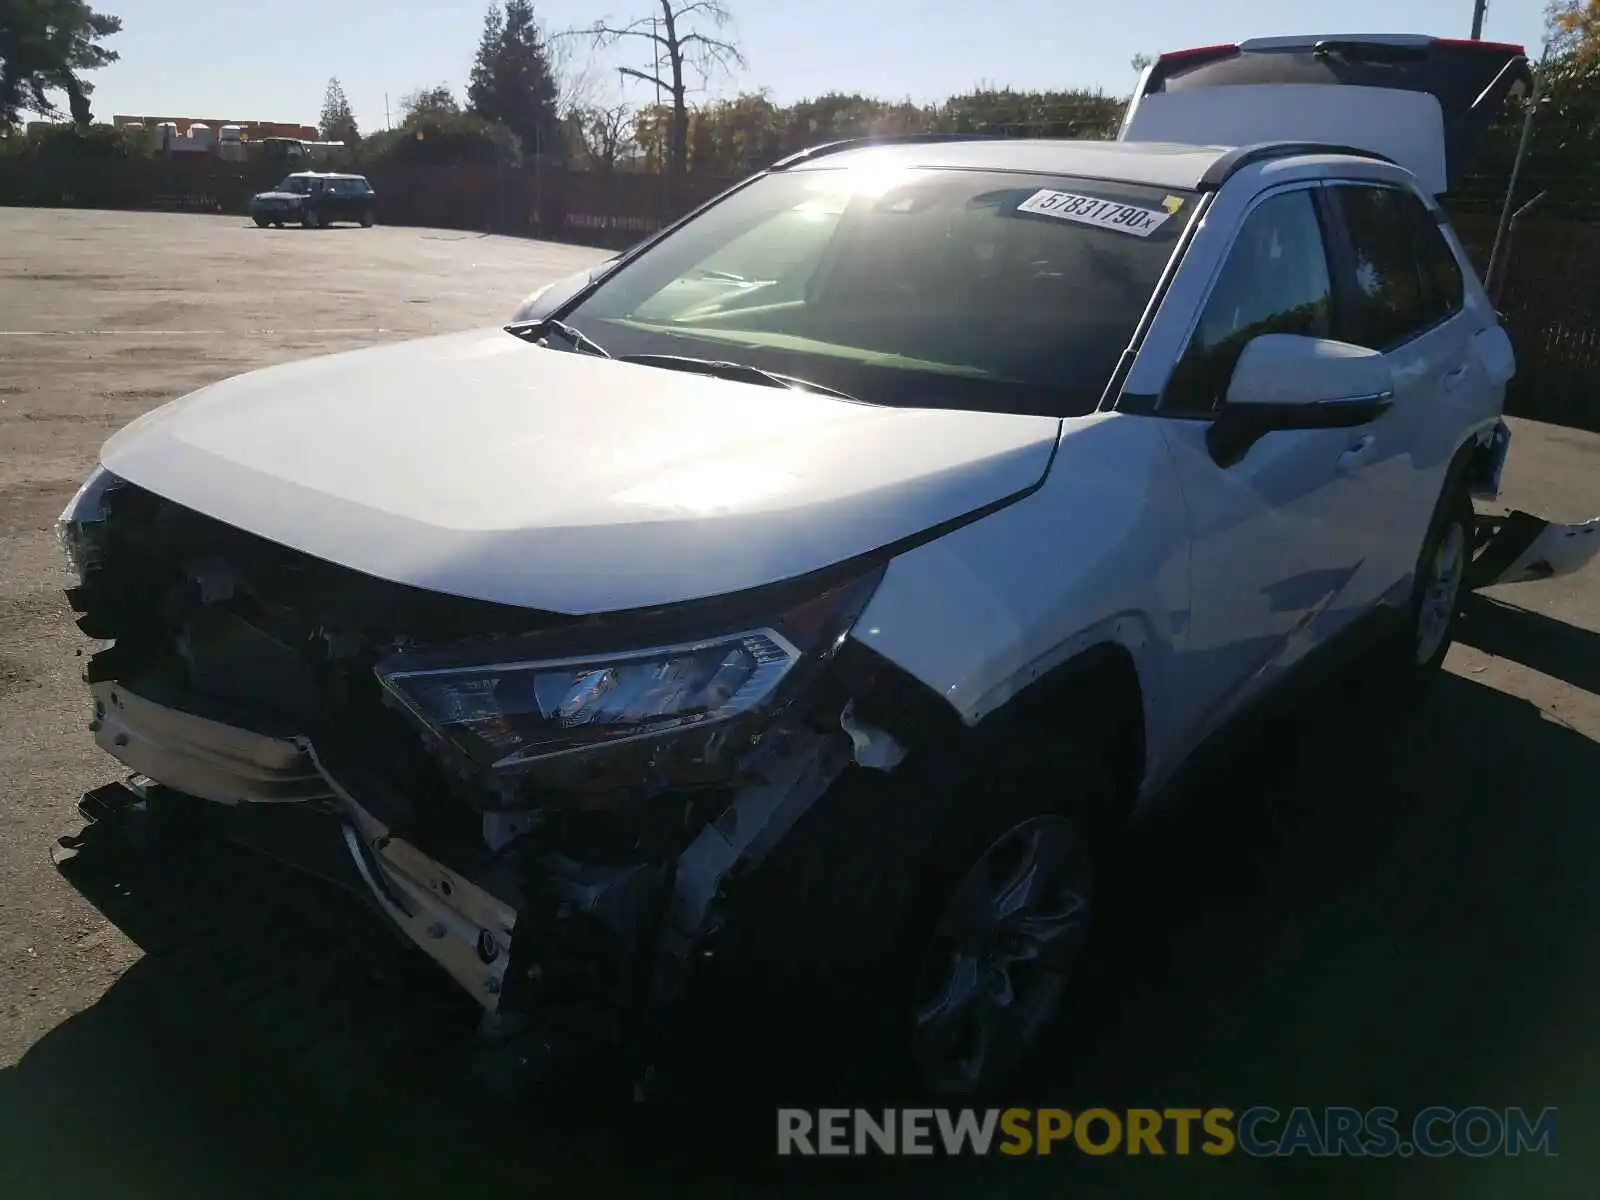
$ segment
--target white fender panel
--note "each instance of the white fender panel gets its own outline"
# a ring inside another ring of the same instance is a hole
[[[1183,728],[1183,714],[1171,711],[1165,689],[1174,642],[1186,629],[1188,614],[1187,519],[1158,422],[1144,417],[1107,413],[1066,420],[1054,464],[1038,491],[990,516],[895,558],[854,632],[855,637],[942,695],[970,725],[984,718],[1049,669],[1096,643],[1116,642],[1131,651],[1145,695],[1148,779],[1159,772],[1171,750],[1171,731]]]

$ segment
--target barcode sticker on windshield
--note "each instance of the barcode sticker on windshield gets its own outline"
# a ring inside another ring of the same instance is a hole
[[[1153,209],[1112,202],[1094,197],[1046,189],[1041,189],[1020,203],[1016,211],[1047,216],[1145,238],[1161,227],[1172,214],[1164,209]]]

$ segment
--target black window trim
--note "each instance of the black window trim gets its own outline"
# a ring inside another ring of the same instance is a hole
[[[1257,193],[1231,230],[1226,245],[1213,267],[1203,296],[1191,314],[1175,355],[1170,363],[1160,391],[1154,398],[1151,415],[1169,419],[1211,421],[1217,417],[1217,409],[1200,409],[1173,403],[1169,396],[1171,381],[1182,355],[1186,353],[1245,225],[1258,209],[1270,199],[1296,191],[1310,191],[1315,213],[1322,231],[1336,319],[1338,315],[1339,294],[1336,279],[1338,264],[1334,254],[1333,237],[1327,223],[1322,192],[1326,181],[1319,177],[1285,182]]]
[[[1365,345],[1350,335],[1360,333],[1355,316],[1358,287],[1356,283],[1356,257],[1346,221],[1332,190],[1339,187],[1357,187],[1407,193],[1420,202],[1438,226],[1447,224],[1447,219],[1421,196],[1415,187],[1393,180],[1330,177],[1322,181],[1328,217],[1331,221],[1330,243],[1337,243],[1339,284],[1347,295],[1346,305],[1339,312],[1340,324],[1335,336],[1354,345]],[[1463,298],[1460,306],[1423,326],[1418,327],[1396,341],[1381,347],[1368,347],[1382,354],[1393,353],[1430,334],[1462,315],[1466,308],[1466,282],[1463,276]],[[1410,222],[1405,222],[1405,236],[1421,292],[1432,299],[1432,284],[1425,278]],[[1444,243],[1460,272],[1464,269],[1447,237]]]

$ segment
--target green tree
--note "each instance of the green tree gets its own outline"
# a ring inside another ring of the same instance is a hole
[[[1547,43],[1556,55],[1570,55],[1586,66],[1600,60],[1600,0],[1552,0],[1545,9]]]
[[[440,84],[431,87],[416,89],[404,95],[400,102],[403,123],[419,116],[438,117],[458,115],[463,111],[449,85]]]
[[[118,54],[97,44],[121,30],[121,19],[93,11],[84,0],[0,0],[0,124],[16,124],[25,109],[53,118],[61,113],[48,95],[55,90],[66,93],[73,122],[86,126],[92,119],[89,100],[93,85],[82,79],[81,74],[117,61]]]
[[[936,112],[933,129],[944,132],[977,133],[1017,137],[1106,138],[1115,136],[1126,102],[1098,91],[1020,92],[1007,88],[982,87],[970,93],[951,97]]]
[[[474,114],[419,111],[411,113],[401,127],[376,134],[363,140],[360,159],[365,163],[393,163],[432,167],[516,165],[520,162],[520,144],[511,131]]]
[[[486,13],[479,47],[473,64],[467,93],[470,113],[505,126],[519,138],[525,152],[560,155],[564,144],[557,105],[558,87],[544,35],[536,19],[532,0],[507,0],[504,8],[492,3]]]
[[[360,137],[355,118],[349,102],[338,79],[334,76],[328,83],[319,120],[319,127],[323,138],[332,141],[341,141],[351,145],[359,142]]]

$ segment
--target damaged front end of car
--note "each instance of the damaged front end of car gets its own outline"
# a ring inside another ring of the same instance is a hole
[[[581,618],[464,599],[382,581],[258,538],[97,471],[62,517],[61,540],[80,582],[68,593],[84,633],[110,643],[88,661],[97,742],[142,779],[216,806],[287,806],[319,813],[378,909],[479,1002],[487,1029],[552,1044],[618,1049],[636,1072],[648,1065],[658,1020],[688,1003],[696,968],[726,922],[729,882],[755,866],[849,767],[892,769],[905,749],[857,715],[835,659],[883,573],[881,564],[860,562],[775,587],[657,610]]]

